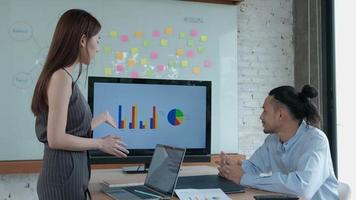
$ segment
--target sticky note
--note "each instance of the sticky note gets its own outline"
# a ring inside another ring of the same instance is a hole
[[[135,37],[138,39],[142,38],[143,34],[144,33],[140,31],[136,31],[135,33]]]
[[[198,31],[196,29],[192,29],[190,33],[190,34],[192,37],[196,37],[198,35]]]
[[[190,39],[188,41],[187,39],[187,44],[190,48],[191,47],[194,45],[194,40]]]
[[[213,64],[211,60],[207,59],[208,60],[204,60],[204,65],[203,63],[204,67],[208,68],[212,67]]]
[[[153,70],[149,69],[145,72],[145,76],[147,77],[151,77],[149,78],[154,77],[155,73]]]
[[[132,55],[133,54],[137,54],[139,51],[140,50],[136,47],[132,47],[131,50]]]
[[[179,38],[182,39],[186,38],[187,34],[186,32],[180,32],[179,34]]]
[[[123,60],[124,58],[124,53],[122,52],[116,52],[116,59],[119,60]]]
[[[172,60],[168,62],[168,67],[171,68],[175,68],[176,67],[176,63],[175,60]]]
[[[116,33],[118,32],[113,30],[109,32],[109,36],[114,39],[117,38],[118,33]]]
[[[196,74],[200,74],[201,70],[200,71],[200,67],[197,66],[192,68],[192,73],[198,75]]]
[[[157,59],[158,57],[158,53],[154,51],[150,53],[151,60],[152,59]]]
[[[118,73],[120,73],[124,72],[124,65],[123,64],[120,64],[116,65],[116,72]]]
[[[148,47],[149,46],[151,42],[148,40],[144,40],[143,45],[144,47]]]
[[[136,63],[134,59],[128,59],[127,66],[129,67],[133,67]]]
[[[189,62],[186,60],[182,60],[181,63],[181,67],[188,67]]]
[[[123,42],[127,42],[129,40],[129,36],[127,35],[121,35],[120,37],[120,41]]]
[[[208,40],[208,36],[206,35],[201,35],[200,37],[200,41],[203,42],[207,42]]]
[[[103,47],[104,53],[109,54],[112,52],[112,47],[107,45],[106,45]]]
[[[158,64],[156,67],[156,69],[158,72],[162,72],[166,70],[166,66],[162,64]]]
[[[164,39],[161,39],[160,43],[162,47],[163,45],[165,48],[168,44],[168,40]]]
[[[147,65],[149,63],[147,58],[142,58],[140,62],[142,66],[143,65]]]
[[[197,50],[198,53],[203,53],[204,51],[204,47],[198,47]]]
[[[138,72],[134,71],[136,72],[131,72],[130,75],[131,78],[138,78],[139,76],[139,72]]]
[[[154,30],[152,33],[152,37],[156,38],[160,37],[160,31],[158,30]]]
[[[111,76],[112,74],[112,68],[110,67],[105,67],[104,70],[104,75],[107,76]]]
[[[177,49],[176,54],[177,56],[181,56],[184,55],[184,50],[180,48],[181,49]]]
[[[194,56],[194,51],[192,50],[188,50],[186,54],[187,57],[189,58],[193,58]]]
[[[171,27],[166,27],[164,31],[166,35],[172,35],[173,33],[173,28]]]

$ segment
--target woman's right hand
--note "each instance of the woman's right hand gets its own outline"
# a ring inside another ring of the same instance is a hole
[[[122,141],[120,137],[113,135],[110,135],[100,138],[100,146],[99,150],[100,150],[106,153],[117,156],[118,157],[127,157],[127,154],[130,152],[126,149],[127,147],[128,146],[124,143]]]

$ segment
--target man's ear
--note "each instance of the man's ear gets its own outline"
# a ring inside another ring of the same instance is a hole
[[[85,34],[83,34],[80,41],[80,47],[82,48],[86,47],[87,38]]]

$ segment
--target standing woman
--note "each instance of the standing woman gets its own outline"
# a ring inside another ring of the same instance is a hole
[[[98,139],[92,139],[91,130],[103,123],[107,123],[114,127],[118,127],[115,121],[108,112],[102,114],[92,119],[91,111],[76,82],[80,76],[83,64],[88,66],[90,62],[95,56],[98,50],[99,34],[101,27],[100,23],[90,14],[84,10],[72,9],[65,12],[60,18],[56,27],[48,54],[43,68],[36,85],[33,96],[31,108],[36,118],[36,134],[40,142],[44,143],[44,152],[42,169],[40,173],[37,185],[37,192],[40,200],[44,199],[59,200],[80,200],[87,199],[90,194],[88,190],[88,185],[90,177],[90,164],[87,150],[98,149],[104,152],[120,157],[125,157],[128,152],[124,143],[117,136],[109,136]],[[79,74],[75,79],[72,75],[76,67],[79,67]]]

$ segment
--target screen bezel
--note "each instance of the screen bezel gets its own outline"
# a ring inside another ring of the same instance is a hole
[[[174,85],[195,86],[205,86],[206,90],[206,131],[206,135],[205,148],[186,148],[186,151],[184,161],[187,162],[210,162],[211,144],[211,85],[212,85],[211,81],[191,80],[182,80],[160,79],[127,78],[113,77],[103,77],[90,76],[88,79],[88,102],[93,114],[94,96],[94,83],[122,83],[145,84]],[[150,149],[130,149],[130,152],[127,158],[118,158],[114,156],[110,155],[99,150],[91,150],[89,151],[91,158],[92,164],[101,164],[124,163],[149,163],[154,152],[154,148]]]

